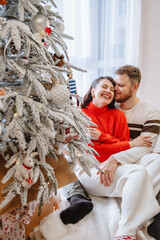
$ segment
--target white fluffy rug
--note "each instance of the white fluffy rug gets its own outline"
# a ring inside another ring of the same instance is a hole
[[[59,216],[60,212],[64,209],[69,206],[69,202],[62,196],[62,201],[60,209],[52,213],[42,220],[39,226],[34,231],[31,235],[31,239],[42,240],[40,239],[51,240],[114,240],[114,235],[118,227],[118,222],[120,218],[120,200],[118,199],[112,198],[92,197],[93,202],[94,206],[93,211],[89,214],[86,217],[76,224],[72,224],[64,225],[61,220]],[[137,236],[137,240],[153,240],[154,238],[149,237],[146,232],[146,228],[144,226],[143,231],[139,229]]]

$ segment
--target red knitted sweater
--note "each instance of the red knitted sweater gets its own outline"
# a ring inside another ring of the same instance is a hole
[[[94,148],[98,153],[100,156],[95,155],[97,159],[101,162],[102,162],[108,159],[111,155],[121,151],[129,149],[130,147],[129,142],[128,144],[129,138],[129,131],[127,121],[125,116],[124,113],[119,110],[115,109],[109,109],[108,106],[104,107],[105,108],[100,108],[96,106],[91,102],[90,103],[86,108],[81,109],[84,113],[90,117],[92,122],[98,125],[97,129],[101,131],[101,135],[97,141],[93,140]]]

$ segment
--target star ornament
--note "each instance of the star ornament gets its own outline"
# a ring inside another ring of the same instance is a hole
[[[51,32],[52,32],[51,27],[47,27],[43,30],[47,33],[48,33],[49,36]]]
[[[5,0],[0,0],[0,5],[6,5],[7,3],[7,1]]]

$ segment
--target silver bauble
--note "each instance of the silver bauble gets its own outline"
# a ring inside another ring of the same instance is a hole
[[[49,22],[48,18],[44,15],[40,13],[39,13],[35,15],[31,21],[31,26],[34,32],[38,32],[38,34],[41,30],[42,31],[47,27],[49,27]]]
[[[56,29],[61,32],[63,32],[65,28],[64,24],[61,22],[57,22],[59,21],[55,22]]]
[[[65,85],[62,84],[58,84],[54,86],[53,87],[50,92],[51,99],[55,105],[60,106],[61,106],[69,102],[70,98],[70,93],[68,89]]]

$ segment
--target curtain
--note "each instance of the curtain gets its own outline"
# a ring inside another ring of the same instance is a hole
[[[158,0],[151,1],[149,0],[142,0],[141,17],[140,35],[139,56],[139,65],[141,69],[142,73],[142,80],[139,91],[139,96],[147,102],[154,106],[160,110],[160,68],[159,64],[160,54],[160,1]]]
[[[139,31],[141,7],[141,0],[55,0],[60,14],[64,20],[65,28],[64,32],[74,37],[74,40],[66,41],[67,46],[70,59],[70,63],[87,70],[87,73],[82,73],[75,70],[73,73],[77,83],[78,94],[82,96],[85,94],[89,87],[91,82],[97,77],[107,75],[114,77],[114,71],[120,66],[127,64],[132,64],[137,66],[138,62],[138,53]]]

